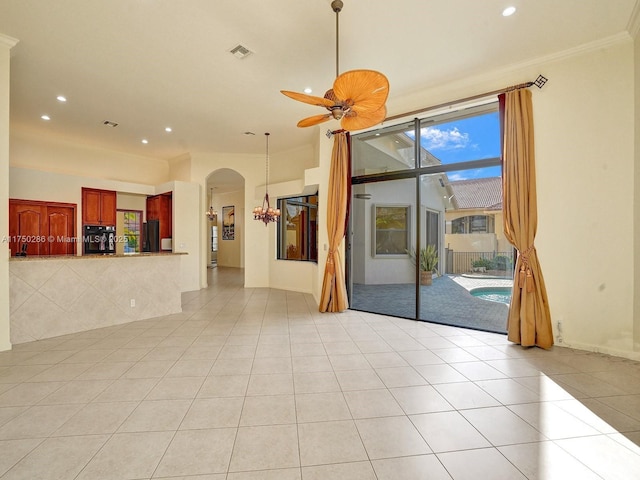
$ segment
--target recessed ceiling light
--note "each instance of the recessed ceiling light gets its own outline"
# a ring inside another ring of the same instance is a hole
[[[61,95],[60,95],[56,97],[58,101],[62,102],[66,102],[67,101],[66,97],[65,97]]]
[[[308,87],[303,90],[304,92],[304,93],[308,94],[312,93],[313,90],[309,87]]]
[[[514,6],[509,6],[503,10],[502,15],[506,17],[510,16],[515,13],[516,9]]]
[[[45,114],[46,115],[42,115],[40,118],[43,120],[48,121],[50,120],[50,117],[49,116]]]
[[[142,141],[140,141],[144,144],[148,144],[149,143],[147,139],[142,139]]]
[[[165,127],[165,132],[169,132],[168,133],[172,132],[172,128],[170,127]]]

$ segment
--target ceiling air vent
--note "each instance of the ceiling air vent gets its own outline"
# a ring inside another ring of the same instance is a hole
[[[230,50],[230,53],[234,55],[237,59],[242,59],[248,56],[252,53],[249,49],[241,45],[237,45],[237,46]]]
[[[111,121],[105,120],[104,122],[103,120],[103,125],[113,128],[114,128],[118,126],[118,123],[113,122]]]

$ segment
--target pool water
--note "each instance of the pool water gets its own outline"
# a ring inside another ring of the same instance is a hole
[[[478,288],[471,290],[470,294],[480,299],[496,302],[502,303],[509,304],[511,299],[511,287],[500,287],[486,288],[482,288]]]

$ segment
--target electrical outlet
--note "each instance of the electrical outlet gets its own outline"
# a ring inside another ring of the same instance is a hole
[[[135,299],[131,299],[130,302],[130,307],[134,308],[136,306],[136,302]]]

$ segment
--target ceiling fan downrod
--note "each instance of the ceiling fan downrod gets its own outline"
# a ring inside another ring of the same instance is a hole
[[[343,2],[340,0],[333,0],[331,3],[331,8],[336,14],[336,77],[340,76],[339,75],[339,14],[343,7]]]

